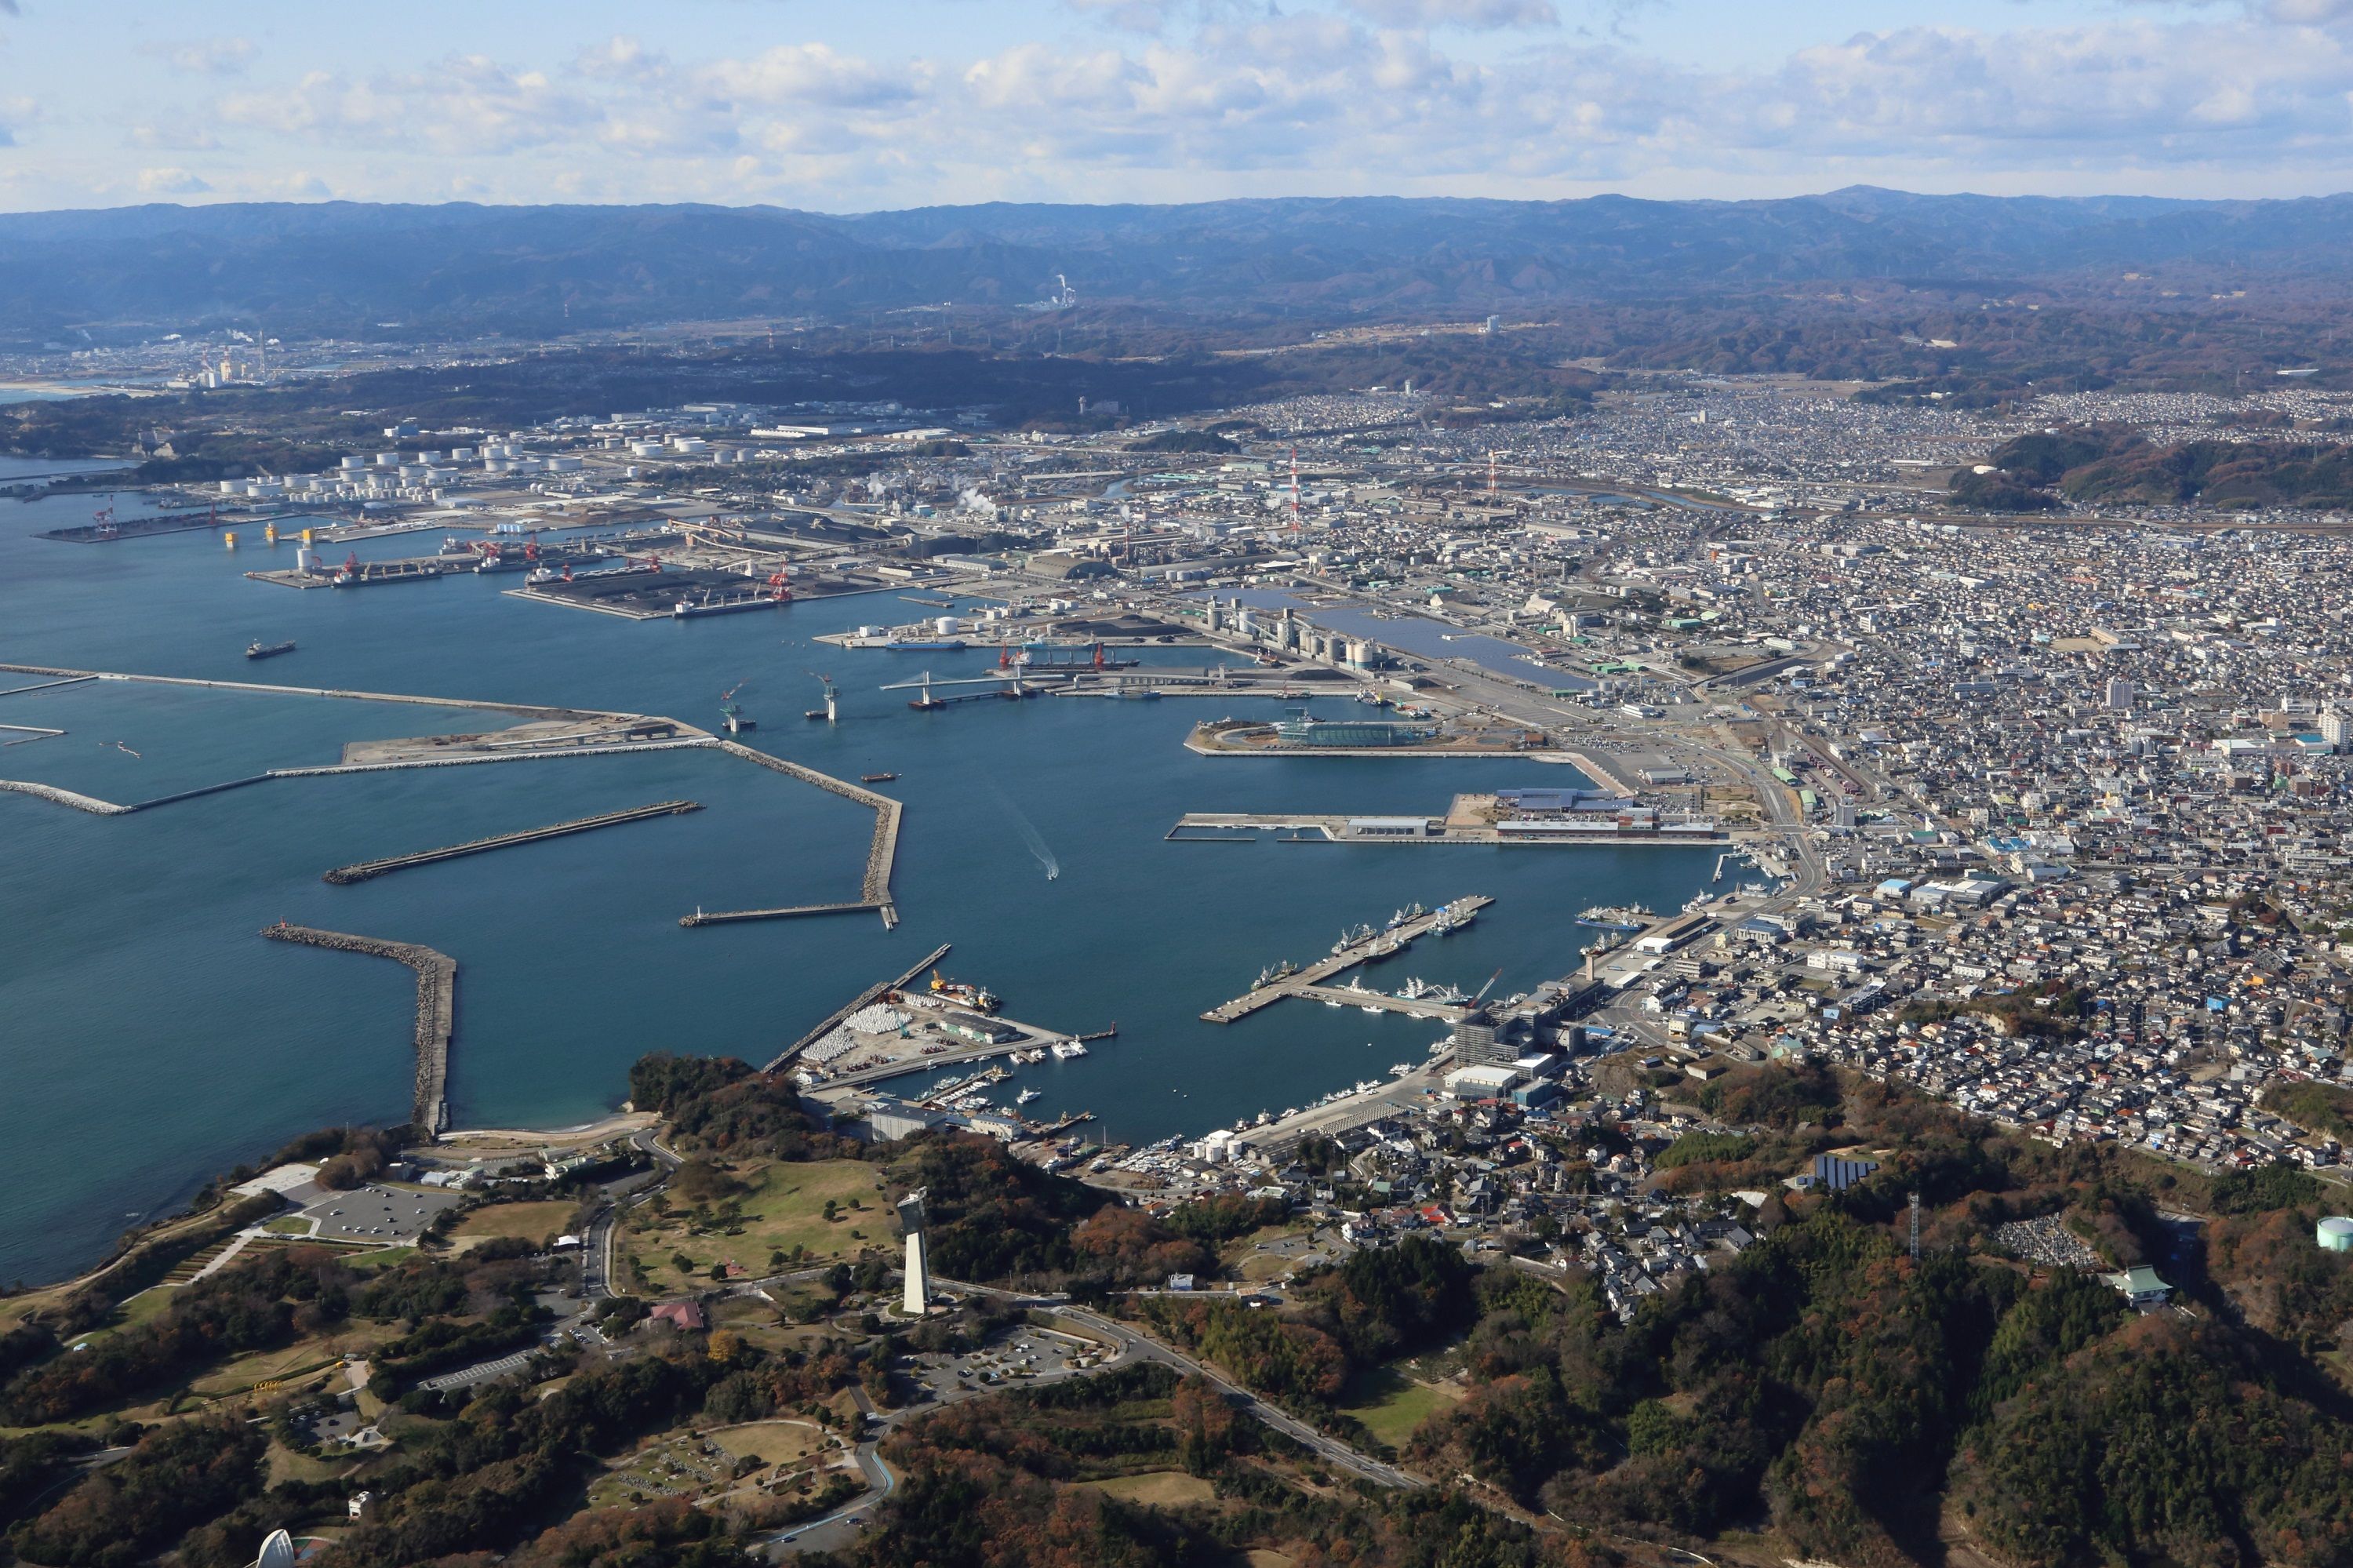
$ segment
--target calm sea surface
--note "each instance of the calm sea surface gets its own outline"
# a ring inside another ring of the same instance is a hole
[[[686,623],[630,621],[504,598],[516,577],[464,577],[353,591],[291,591],[240,575],[292,555],[190,533],[88,546],[35,539],[37,530],[87,520],[89,496],[0,504],[0,661],[666,714],[708,726],[735,683],[763,747],[842,777],[890,769],[907,809],[895,885],[904,924],[893,934],[864,916],[683,930],[686,911],[855,898],[871,815],[833,797],[725,757],[689,751],[276,781],[113,820],[0,793],[0,1278],[44,1280],[88,1265],[126,1224],[181,1200],[207,1175],[325,1123],[399,1119],[409,1103],[412,975],[392,963],[265,942],[257,931],[278,918],[433,945],[461,965],[451,1093],[460,1126],[561,1126],[593,1119],[625,1097],[628,1064],[651,1048],[765,1058],[845,999],[948,940],[947,972],[997,989],[1011,1016],[1061,1029],[1119,1028],[1086,1059],[1022,1069],[1035,1114],[1092,1108],[1113,1138],[1144,1140],[1293,1106],[1424,1054],[1435,1024],[1286,1002],[1225,1029],[1198,1020],[1274,960],[1322,955],[1344,926],[1477,891],[1499,900],[1471,929],[1367,971],[1386,990],[1411,976],[1510,992],[1567,969],[1590,936],[1571,916],[1594,902],[1679,906],[1709,874],[1711,852],[1169,843],[1162,837],[1185,810],[1438,811],[1456,791],[1575,781],[1568,769],[1514,760],[1206,759],[1180,747],[1190,724],[1254,706],[1223,700],[981,702],[922,715],[876,686],[917,673],[978,673],[984,654],[852,652],[810,642],[816,633],[923,612],[887,593]],[[335,761],[343,742],[502,723],[462,710],[104,683],[0,696],[0,723],[68,733],[0,747],[0,773],[131,802],[273,767]],[[333,865],[681,796],[708,810],[332,887],[319,874]],[[815,670],[841,682],[842,723],[808,724]],[[426,553],[438,534],[361,545],[363,558]],[[298,652],[258,665],[241,657],[251,639],[297,640]]]

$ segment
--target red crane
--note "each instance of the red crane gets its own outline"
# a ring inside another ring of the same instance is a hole
[[[788,571],[786,567],[780,567],[767,578],[767,586],[771,591],[771,596],[775,602],[781,604],[792,602],[793,596]]]

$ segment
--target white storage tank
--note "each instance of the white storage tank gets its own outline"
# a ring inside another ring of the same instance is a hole
[[[2353,1217],[2333,1216],[2321,1219],[2316,1228],[2316,1241],[2324,1250],[2343,1253],[2353,1253]]]
[[[934,624],[935,632],[941,636],[951,636],[958,630],[958,621],[955,616],[942,616],[935,619]]]

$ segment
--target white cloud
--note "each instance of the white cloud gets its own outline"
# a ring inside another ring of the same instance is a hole
[[[131,126],[126,133],[126,143],[132,147],[145,150],[217,151],[221,145],[219,138],[203,123],[175,121],[168,123],[140,122]]]
[[[152,167],[140,170],[136,177],[136,188],[142,194],[152,196],[175,196],[206,193],[213,188],[208,183],[186,169],[179,167]]]
[[[188,75],[220,76],[242,74],[259,51],[251,40],[239,37],[216,37],[185,41],[142,45],[139,52],[164,59],[174,71]]]
[[[1398,192],[1556,196],[1609,185],[1658,194],[1764,194],[1869,180],[1936,188],[2103,188],[2239,194],[2257,174],[2271,191],[2335,187],[2353,155],[2353,36],[2324,26],[2353,0],[2243,0],[2116,12],[2082,24],[1894,27],[1823,42],[1737,70],[1704,70],[1557,30],[1556,0],[1303,0],[1296,10],[1259,0],[1100,0],[1151,5],[1153,32],[1138,37],[1081,24],[1054,39],[1027,36],[976,50],[854,52],[822,40],[781,43],[731,56],[666,55],[636,37],[552,38],[543,61],[464,54],[366,73],[328,69],[221,92],[212,112],[157,104],[128,137],[137,148],[195,147],[170,129],[215,121],[238,129],[236,163],[255,169],[302,161],[355,196],[436,199],[458,189],[491,199],[765,199],[834,207],[1008,198],[1181,199],[1234,194]],[[224,193],[249,176],[206,169]],[[1577,16],[1610,9],[1606,0],[1578,0]]]
[[[1347,10],[1384,26],[1425,28],[1455,27],[1482,30],[1556,27],[1561,18],[1550,0],[1346,0]]]

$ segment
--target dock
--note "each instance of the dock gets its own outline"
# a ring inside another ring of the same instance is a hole
[[[1493,826],[1464,825],[1441,815],[1372,816],[1307,812],[1187,812],[1164,836],[1165,842],[1189,843],[1238,842],[1260,833],[1273,833],[1279,842],[1329,844],[1536,846],[1552,848],[1723,847],[1738,842],[1733,832],[1721,829],[1666,825],[1652,831],[1554,832],[1504,832]]]
[[[1322,982],[1362,963],[1404,951],[1410,943],[1450,916],[1459,919],[1489,906],[1493,897],[1475,894],[1362,940],[1278,980],[1258,988],[1201,1014],[1203,1021],[1222,1024],[1229,1023],[1284,998],[1315,993],[1317,999],[1355,1002],[1359,1005],[1383,1005],[1384,1011],[1409,1012],[1418,1016],[1460,1018],[1461,1011],[1423,1001],[1411,1002],[1369,991],[1324,987]]]
[[[774,1073],[861,1009],[880,1000],[885,993],[904,989],[926,969],[937,964],[950,951],[951,944],[943,943],[934,951],[896,978],[872,986],[831,1013],[767,1063],[762,1071]]]
[[[1407,999],[1367,989],[1315,985],[1298,986],[1292,993],[1303,999],[1375,1009],[1415,1017],[1453,1022],[1461,1022],[1471,1015],[1468,1008],[1428,1001]]]
[[[448,1128],[450,1121],[447,1095],[448,1053],[454,1027],[455,960],[434,949],[417,945],[280,923],[262,929],[261,935],[269,939],[389,959],[413,969],[417,974],[415,1034],[417,1056],[412,1122],[427,1135],[437,1138]]]
[[[344,865],[323,873],[323,881],[341,886],[364,881],[394,871],[661,816],[682,814],[703,809],[698,801],[681,800],[658,802],[528,830],[486,837],[454,845]]]

